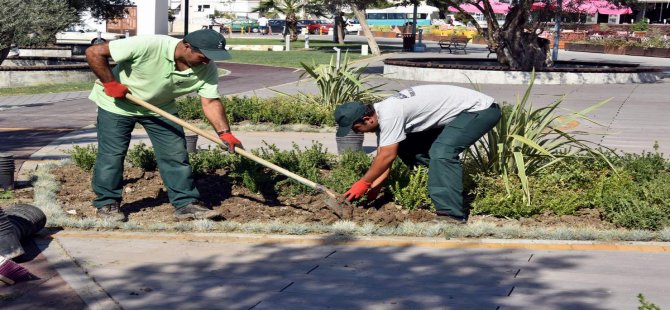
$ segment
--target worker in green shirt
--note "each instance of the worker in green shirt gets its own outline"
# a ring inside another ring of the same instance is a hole
[[[240,141],[232,134],[218,90],[218,70],[214,61],[229,59],[230,55],[225,49],[225,38],[216,31],[205,29],[187,34],[182,40],[162,35],[138,36],[91,46],[86,51],[86,58],[91,69],[104,86],[95,85],[89,97],[98,106],[97,125],[98,151],[92,183],[96,197],[93,203],[97,210],[98,217],[116,221],[123,221],[125,216],[121,209],[124,160],[130,143],[132,130],[138,122],[145,128],[154,148],[160,173],[167,190],[170,201],[174,207],[177,220],[214,218],[219,214],[198,202],[200,194],[194,185],[191,168],[189,164],[183,127],[125,99],[126,94],[130,93],[172,114],[177,114],[175,98],[195,91],[199,96],[204,113],[222,140],[233,153],[235,145],[241,147]],[[117,63],[111,70],[108,61],[110,57]]]

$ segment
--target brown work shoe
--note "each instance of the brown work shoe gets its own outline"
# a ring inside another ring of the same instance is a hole
[[[436,216],[434,220],[431,222],[438,224],[446,224],[463,225],[467,224],[467,218],[465,217],[461,217],[453,216],[449,214],[444,211],[439,210],[437,211],[436,212]]]
[[[97,209],[96,213],[97,217],[104,220],[117,221],[125,221],[125,215],[121,212],[119,202],[114,203],[105,205]]]
[[[187,205],[176,209],[175,214],[176,218],[181,221],[183,220],[206,219],[211,219],[216,217],[220,215],[217,211],[202,206],[199,202],[195,201]]]

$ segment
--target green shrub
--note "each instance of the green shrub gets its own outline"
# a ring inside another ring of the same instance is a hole
[[[157,166],[155,154],[153,148],[147,147],[145,143],[141,142],[142,143],[137,144],[129,150],[126,158],[129,163],[134,167],[140,168],[145,171],[155,171]]]
[[[549,167],[567,159],[581,157],[600,159],[607,162],[607,157],[598,150],[593,148],[587,138],[589,133],[581,131],[566,132],[562,127],[576,120],[591,121],[586,115],[610,100],[605,100],[583,110],[566,115],[554,114],[564,99],[560,98],[549,105],[545,107],[534,109],[530,100],[534,77],[534,71],[530,83],[523,97],[519,98],[515,105],[502,105],[502,117],[496,126],[488,132],[485,139],[481,139],[471,148],[465,152],[466,160],[478,170],[487,175],[500,175],[503,179],[507,192],[512,195],[511,178],[516,178],[524,192],[524,197],[526,204],[531,205],[531,183],[529,177],[534,175]]]
[[[579,159],[573,158],[547,168],[533,176],[528,177],[529,183],[534,184],[530,194],[535,198],[529,205],[525,199],[525,194],[518,178],[514,177],[508,179],[510,191],[506,190],[506,180],[501,176],[488,176],[481,174],[474,176],[476,187],[473,191],[475,199],[472,205],[472,214],[487,214],[502,217],[510,217],[515,218],[528,217],[546,212],[550,212],[557,215],[574,214],[580,209],[596,207],[597,196],[600,192],[595,180],[611,174],[607,167],[592,170],[592,161],[588,159]]]
[[[646,229],[657,230],[662,228],[670,223],[670,191],[666,190],[670,187],[670,174],[666,172],[661,173],[652,179],[644,181],[637,181],[631,172],[623,170],[619,175],[601,180],[600,185],[601,191],[596,204],[601,207],[606,218],[616,225],[633,229]]]
[[[323,184],[329,188],[341,194],[342,194],[348,190],[352,184],[359,180],[364,174],[372,163],[372,158],[364,152],[348,150],[341,154],[332,168],[329,175],[324,180]]]
[[[333,125],[334,121],[332,111],[326,107],[315,102],[314,96],[290,96],[283,95],[269,98],[247,97],[235,97],[223,100],[225,105],[228,118],[231,122],[237,122],[248,121],[255,124],[258,123],[267,122],[278,125],[289,124],[305,124],[317,126],[328,125]]]
[[[188,120],[196,120],[200,119],[202,120],[206,119],[201,104],[199,97],[191,96],[184,96],[176,100],[177,110],[177,114],[181,119]]]
[[[96,159],[97,155],[97,148],[95,144],[90,144],[83,147],[76,145],[70,150],[65,152],[71,156],[71,158],[75,165],[83,170],[88,172],[92,171],[95,164]]]
[[[644,152],[641,154],[634,154],[628,153],[616,160],[614,164],[621,167],[626,171],[630,173],[634,180],[640,182],[653,180],[655,178],[661,173],[670,171],[670,164],[664,159],[663,154],[656,152],[653,153],[649,152]]]
[[[189,154],[189,161],[194,176],[200,176],[212,173],[218,169],[224,168],[236,162],[235,156],[231,156],[220,148],[216,147],[217,148],[210,148],[206,150],[201,150]]]
[[[0,199],[12,199],[14,195],[13,196],[13,191],[8,189],[4,189],[0,191]]]
[[[314,141],[311,147],[306,147],[301,150],[299,146],[294,143],[292,150],[279,150],[276,145],[268,145],[266,142],[266,147],[260,148],[258,152],[260,157],[269,161],[285,169],[317,183],[322,183],[322,169],[329,169],[332,163],[332,156],[326,151],[321,143]],[[285,195],[294,195],[304,193],[314,193],[314,191],[306,186],[302,185],[296,181],[278,174],[275,177],[276,183],[275,188]]]
[[[406,183],[402,183],[398,179],[389,186],[390,191],[393,195],[395,203],[406,209],[413,210],[421,208],[426,208],[434,210],[434,207],[428,193],[427,187],[428,173],[428,168],[421,166],[417,166],[411,173]]]
[[[629,26],[629,29],[631,32],[636,31],[647,31],[649,28],[649,24],[647,19],[645,18],[643,18],[634,23]]]

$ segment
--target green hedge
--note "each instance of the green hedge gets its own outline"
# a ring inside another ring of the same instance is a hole
[[[221,98],[226,110],[228,120],[233,123],[237,123],[247,121],[253,124],[264,123],[271,123],[276,125],[295,124],[306,124],[316,126],[334,126],[333,110],[324,105],[316,104],[309,100],[302,100],[289,96],[277,96],[269,98],[249,97],[243,97]],[[178,113],[179,117],[188,120],[204,120],[206,119],[201,107],[199,97],[187,96],[177,100]]]

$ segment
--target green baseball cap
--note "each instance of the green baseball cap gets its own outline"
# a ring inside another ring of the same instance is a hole
[[[347,135],[351,130],[351,128],[355,122],[364,116],[367,109],[361,102],[349,102],[338,106],[335,110],[334,114],[337,125],[339,126],[336,133],[336,137],[343,137]]]
[[[192,46],[200,51],[208,58],[212,60],[225,60],[232,58],[225,48],[226,44],[226,41],[223,35],[216,31],[209,29],[202,29],[187,34],[183,39]]]

